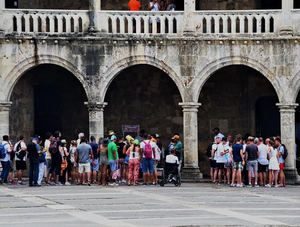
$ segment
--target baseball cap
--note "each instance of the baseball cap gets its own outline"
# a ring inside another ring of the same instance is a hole
[[[114,135],[112,135],[111,138],[111,140],[116,140],[118,138]]]

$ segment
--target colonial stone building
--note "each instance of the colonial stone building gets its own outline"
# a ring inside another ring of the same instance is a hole
[[[297,108],[300,99],[298,95],[300,87],[300,19],[299,1],[287,0],[278,1],[258,0],[218,0],[204,1],[185,0],[177,1],[178,11],[150,12],[146,11],[132,12],[127,11],[127,1],[88,0],[84,1],[20,1],[18,5],[8,1],[0,0],[0,135],[9,134],[14,138],[22,134],[28,138],[35,134],[43,135],[48,131],[61,130],[67,139],[76,138],[78,132],[82,131],[98,138],[103,136],[108,130],[113,129],[121,136],[123,124],[138,125],[152,133],[159,133],[166,144],[174,132],[181,133],[184,144],[184,178],[198,179],[209,170],[205,149],[212,138],[212,128],[219,127],[224,134],[248,134],[267,137],[280,134],[289,151],[289,155],[286,162],[286,172],[290,182],[295,183],[298,179],[296,164],[296,153],[300,139],[300,115]],[[148,1],[141,1],[144,10]]]

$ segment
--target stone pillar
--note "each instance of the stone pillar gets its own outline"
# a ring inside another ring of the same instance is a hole
[[[178,103],[183,109],[183,125],[184,143],[183,141],[184,149],[184,166],[182,170],[182,181],[190,181],[195,182],[199,181],[203,177],[199,170],[198,161],[198,125],[197,127],[198,120],[197,118],[198,108],[201,104],[199,103],[188,102],[184,103]]]
[[[3,135],[9,135],[9,116],[10,110],[12,103],[10,102],[0,102],[0,132],[1,140]]]
[[[286,182],[288,183],[292,183],[292,184],[296,183],[298,179],[298,175],[296,167],[296,154],[295,125],[295,109],[297,108],[298,104],[293,103],[289,104],[284,104],[280,103],[276,105],[280,108],[280,115],[281,135],[281,139],[283,144],[285,144],[288,151],[288,156],[286,160],[285,161],[285,166]]]
[[[184,0],[184,28],[183,32],[188,35],[190,35],[194,33],[195,31],[194,17],[195,7],[195,0]]]
[[[90,21],[89,32],[93,33],[98,31],[99,27],[98,26],[98,14],[97,12],[101,10],[101,0],[89,0],[89,17]]]
[[[0,17],[3,18],[4,16],[4,11],[3,11],[5,8],[5,0],[0,0]],[[3,23],[4,23],[2,19],[0,22],[0,32],[2,33],[4,29],[3,27]]]
[[[291,15],[291,11],[294,7],[294,3],[292,2],[295,0],[282,0],[282,25],[280,28],[280,35],[285,36],[292,36],[293,34],[292,20]]]
[[[87,106],[89,113],[89,132],[90,136],[94,136],[96,138],[97,142],[99,138],[104,136],[104,107],[108,104],[104,102],[103,103],[97,102],[85,102],[86,107]]]

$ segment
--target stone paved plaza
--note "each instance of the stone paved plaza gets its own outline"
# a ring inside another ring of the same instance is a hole
[[[285,225],[300,226],[300,186],[289,186],[285,188],[247,188],[239,189],[202,183],[200,184],[183,184],[179,189],[169,185],[164,187],[146,186],[131,187],[123,186],[116,187],[80,186],[64,186],[60,187],[52,186],[46,186],[39,188],[33,188],[17,186],[0,186],[0,226],[86,226],[166,226],[234,225],[249,226],[275,225],[280,226]]]

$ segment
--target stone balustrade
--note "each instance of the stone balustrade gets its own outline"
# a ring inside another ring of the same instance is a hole
[[[101,11],[99,19],[100,21],[100,31],[107,33],[116,34],[171,34],[182,33],[182,25],[184,13],[182,12],[168,11],[170,12],[158,12],[140,11],[136,12],[122,11]]]
[[[70,10],[66,11],[62,10],[15,10],[6,9],[4,12],[5,23],[3,23],[3,29],[5,33],[30,34],[35,33],[33,34],[39,33],[55,35],[56,34],[63,34],[82,33],[88,31],[89,22],[89,18],[88,11],[80,11]]]
[[[269,34],[280,34],[280,30],[283,25],[284,11],[280,10],[246,10],[224,11],[195,11],[190,14],[188,19],[183,11],[164,11],[158,12],[140,11],[136,12],[128,11],[99,11],[77,10],[30,10],[6,9],[2,11],[3,19],[0,23],[0,30],[7,34],[35,34],[64,35],[88,32],[89,27],[93,25],[94,29],[101,34],[124,35],[151,35],[164,34],[168,36],[182,36],[185,32],[185,27],[189,24],[194,35],[204,36],[211,35],[223,37],[224,36],[262,36]],[[298,22],[300,18],[300,10],[292,10],[290,14],[292,19],[291,22],[294,36],[300,33],[300,26]],[[95,23],[89,23],[91,19]]]
[[[218,35],[241,34],[259,34],[278,33],[280,24],[281,10],[254,10],[240,11],[234,10],[236,11],[200,11],[196,12],[195,20],[196,24],[196,31],[201,34],[214,34]]]

